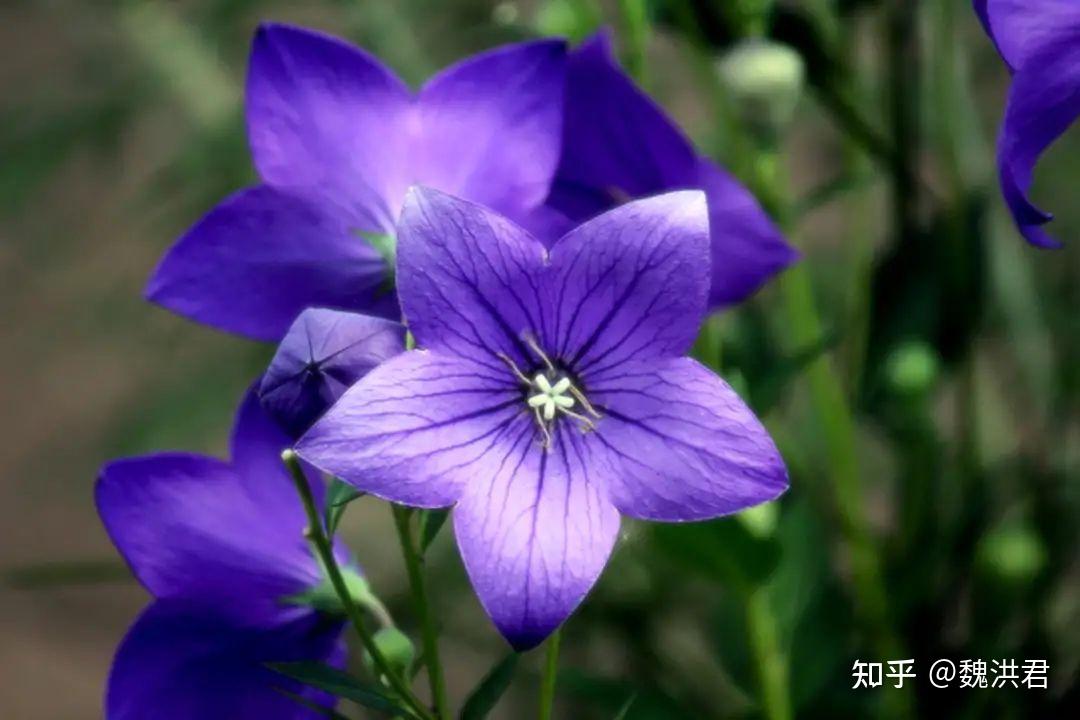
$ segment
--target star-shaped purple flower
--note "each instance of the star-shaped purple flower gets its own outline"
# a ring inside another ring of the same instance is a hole
[[[597,579],[616,541],[620,515],[664,521],[700,520],[734,512],[779,496],[788,485],[783,462],[762,424],[719,377],[684,354],[692,344],[705,311],[710,279],[708,216],[703,192],[686,191],[630,202],[575,229],[546,249],[543,243],[495,212],[432,190],[417,189],[408,196],[399,226],[398,270],[400,299],[407,321],[420,349],[394,357],[360,380],[300,441],[297,450],[305,459],[365,491],[394,502],[429,508],[453,505],[454,528],[466,568],[487,612],[514,647],[522,650],[540,642],[571,613]]]
[[[562,154],[553,189],[547,205],[530,225],[544,233],[545,222],[558,235],[572,225],[628,199],[679,189],[701,189],[707,194],[711,229],[712,274],[709,309],[722,308],[744,300],[776,274],[799,258],[748,190],[714,162],[697,154],[690,141],[656,103],[637,87],[614,60],[610,37],[604,33],[593,36],[569,55]],[[560,213],[571,221],[559,224]]]
[[[264,408],[293,438],[299,437],[352,385],[374,367],[404,350],[405,344],[405,328],[399,323],[379,318],[323,308],[307,309],[297,318],[285,336],[259,386],[258,392]]]
[[[289,440],[263,412],[253,392],[248,394],[239,411],[233,435],[231,462],[188,453],[164,453],[115,461],[104,466],[96,486],[96,503],[106,529],[135,575],[155,599],[130,629],[117,651],[108,683],[105,714],[109,720],[192,720],[215,717],[293,720],[321,717],[275,691],[278,687],[331,707],[332,699],[270,671],[266,662],[314,660],[340,667],[344,665],[343,618],[315,610],[302,596],[317,598],[326,585],[302,533],[306,515],[279,457]],[[354,567],[347,572],[354,582],[361,582]],[[348,562],[343,548],[337,549],[343,563]]]
[[[997,145],[997,161],[1002,192],[1019,230],[1028,242],[1039,247],[1052,248],[1061,246],[1042,227],[1053,219],[1053,215],[1038,208],[1027,197],[1032,181],[1033,170],[1044,150],[1068,129],[1080,114],[1080,2],[1072,0],[975,0],[975,8],[985,28],[1012,72],[1013,77]]]
[[[534,209],[547,196],[559,155],[566,50],[563,41],[545,40],[508,46],[474,56],[435,75],[416,94],[377,59],[343,41],[307,30],[272,24],[260,26],[254,40],[247,79],[246,106],[249,141],[261,184],[237,193],[212,210],[169,250],[146,288],[147,298],[177,313],[221,329],[262,340],[278,341],[302,309],[317,306],[398,315],[384,255],[391,253],[396,221],[407,188],[417,182],[431,185],[515,215]]]

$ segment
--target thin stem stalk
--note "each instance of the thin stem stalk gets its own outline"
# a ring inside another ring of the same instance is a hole
[[[290,448],[282,452],[282,459],[294,482],[308,518],[308,525],[305,529],[305,536],[311,544],[317,557],[340,600],[351,623],[365,650],[370,656],[375,666],[416,716],[425,720],[434,720],[432,715],[385,658],[365,624],[359,607],[352,598],[333,552],[332,546],[323,528],[321,518],[307,479],[299,463],[298,456]]]
[[[557,675],[559,651],[561,642],[561,630],[557,630],[547,639],[544,667],[539,702],[539,720],[550,720],[553,708]]]
[[[781,646],[775,615],[770,604],[767,590],[763,587],[753,590],[746,600],[746,620],[750,644],[758,674],[763,713],[768,720],[789,720],[792,716],[789,692],[789,681],[788,660]]]
[[[393,505],[392,511],[405,562],[415,609],[420,620],[423,650],[423,660],[426,667],[432,698],[438,718],[450,718],[451,716],[438,645],[438,632],[430,606],[422,565],[422,559],[417,548],[411,528],[410,519],[413,513],[409,508]]]
[[[806,372],[812,409],[824,437],[834,506],[839,517],[842,538],[849,552],[857,610],[870,635],[876,653],[885,658],[904,658],[901,644],[893,631],[878,549],[865,516],[865,501],[858,463],[854,421],[844,386],[830,356],[824,353],[808,366]],[[794,347],[805,347],[821,338],[823,324],[818,310],[808,267],[802,262],[786,272],[780,280],[780,291],[789,339]],[[777,156],[765,152],[759,163],[758,192],[790,237],[792,230],[790,198]],[[909,694],[906,690],[896,693],[894,716],[910,716]]]

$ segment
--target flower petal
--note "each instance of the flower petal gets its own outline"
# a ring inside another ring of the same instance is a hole
[[[475,56],[444,70],[425,84],[419,98],[423,136],[423,156],[418,159],[416,181],[506,212],[538,206],[547,195],[560,156],[566,43],[560,40],[541,40],[502,47]]]
[[[375,317],[319,308],[304,311],[292,325],[279,347],[259,386],[259,395],[264,408],[294,438],[299,437],[351,386],[377,365],[404,350],[405,328],[401,324]]]
[[[619,514],[593,482],[590,467],[573,437],[577,430],[562,431],[563,422],[549,452],[543,452],[530,429],[499,450],[491,471],[474,476],[453,512],[455,532],[466,570],[485,609],[503,635],[520,652],[539,644],[573,612],[594,584],[607,561],[619,532]]]
[[[543,331],[544,347],[588,384],[590,374],[635,358],[662,358],[683,355],[695,340],[709,288],[709,233],[705,195],[699,191],[682,191],[627,203],[578,227],[556,242],[550,252],[549,272],[544,281],[552,317]]]
[[[235,469],[216,459],[183,453],[165,453],[115,461],[104,466],[94,492],[99,513],[112,540],[146,589],[157,598],[180,599],[212,608],[235,623],[263,626],[277,623],[300,610],[281,604],[280,599],[317,584],[321,576],[302,535],[304,525],[298,499],[291,519],[278,511],[280,503],[256,501]],[[264,480],[272,488],[273,476]]]
[[[766,281],[796,259],[796,254],[747,189],[709,160],[698,157],[692,145],[666,113],[623,72],[614,57],[609,35],[601,33],[590,38],[571,54],[568,70],[564,148],[557,176],[548,204],[565,216],[582,221],[628,199],[673,190],[701,188],[708,196],[713,264],[713,277],[709,308],[721,308],[744,300]],[[529,215],[530,227],[559,229],[559,214]]]
[[[369,231],[392,232],[401,200],[410,182],[410,127],[416,124],[414,99],[408,87],[374,57],[337,38],[305,29],[266,23],[256,32],[250,60],[246,100],[249,138],[255,163],[264,181],[275,186],[319,191],[364,221],[357,227]]]
[[[563,150],[557,177],[563,184],[598,193],[591,209],[579,204],[574,214],[580,221],[623,199],[653,194],[667,190],[695,187],[697,158],[689,141],[651,98],[636,87],[619,67],[612,52],[610,35],[599,32],[571,53],[568,65]]]
[[[287,624],[264,630],[240,629],[227,622],[176,602],[157,601],[145,610],[129,631],[118,649],[110,674],[106,700],[106,717],[110,720],[144,720],[151,717],[163,720],[187,720],[210,718],[257,718],[269,720],[305,720],[323,717],[277,692],[277,687],[327,707],[333,707],[333,697],[304,686],[266,668],[264,663],[308,660],[324,662],[339,668],[345,665],[346,650],[341,640],[342,623],[321,618],[312,613]]]
[[[1054,217],[1034,206],[1026,196],[1031,186],[1033,170],[1042,152],[1080,116],[1080,4],[1077,4],[1070,23],[1065,23],[1043,35],[1038,45],[1028,48],[1024,63],[1016,69],[998,141],[997,153],[1000,179],[1004,197],[1022,234],[1033,245],[1050,248],[1059,247],[1058,243],[1041,228]]]
[[[597,431],[585,437],[595,460],[596,476],[617,508],[624,514],[643,519],[668,521],[701,520],[736,512],[777,497],[788,488],[787,472],[778,451],[762,424],[722,379],[691,358],[679,358],[660,362],[631,362],[598,376],[589,387],[589,398],[604,416],[598,423]]]
[[[491,210],[427,188],[413,188],[406,199],[399,225],[397,260],[398,292],[404,314],[419,346],[467,357],[496,371],[506,371],[496,356],[504,353],[523,367],[530,364],[530,353],[521,336],[527,331],[538,333],[541,319],[537,293],[546,253],[542,244],[515,224]]]
[[[699,182],[707,197],[711,232],[712,276],[709,304],[710,308],[730,306],[745,300],[776,274],[796,261],[799,256],[797,251],[788,244],[782,234],[749,191],[725,171],[709,160],[701,159],[699,163]]]
[[[1080,21],[1080,7],[1076,3],[1063,0],[975,0],[975,9],[987,33],[994,42],[1003,58],[1011,69],[1017,69],[1053,35],[1063,28]]]
[[[348,391],[300,440],[296,449],[305,460],[367,492],[387,500],[422,507],[446,507],[456,502],[466,481],[493,474],[504,446],[527,429],[531,437],[535,427],[512,375],[505,369],[497,373],[472,361],[433,351],[410,351],[381,364]]]
[[[394,303],[392,295],[380,296],[380,287],[387,273],[380,254],[354,233],[350,223],[327,206],[305,197],[264,186],[238,192],[209,213],[173,246],[160,263],[146,289],[146,298],[191,319],[256,339],[273,341],[281,338],[300,311],[314,305],[383,312]]]

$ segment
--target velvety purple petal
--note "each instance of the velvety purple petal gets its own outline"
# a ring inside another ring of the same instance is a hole
[[[240,629],[226,621],[175,602],[159,601],[148,607],[132,627],[118,649],[110,674],[106,699],[107,720],[242,720],[253,717],[262,720],[312,720],[323,716],[305,708],[278,692],[275,688],[297,694],[326,707],[332,707],[334,698],[277,674],[264,666],[268,662],[319,661],[340,668],[345,665],[346,649],[341,639],[342,623],[309,613],[291,622],[263,630]]]
[[[546,254],[544,246],[520,227],[491,210],[427,188],[415,188],[408,194],[399,224],[397,252],[398,293],[406,321],[419,346],[469,358],[496,371],[507,369],[496,356],[502,352],[523,367],[531,364],[531,353],[523,339],[524,334],[540,335],[541,318],[537,294]]]
[[[497,372],[471,361],[435,351],[407,351],[376,368],[349,390],[300,440],[296,449],[306,461],[343,479],[363,491],[391,501],[422,507],[446,507],[456,502],[466,481],[491,475],[507,443],[513,442],[527,430],[531,439],[536,429],[514,377],[505,367]]]
[[[264,408],[293,438],[299,437],[351,386],[377,365],[404,350],[405,328],[401,324],[379,318],[334,310],[318,308],[304,311],[292,325],[279,347],[259,386],[259,395]]]
[[[1000,179],[1005,199],[1021,232],[1030,243],[1042,247],[1058,247],[1059,243],[1048,235],[1042,228],[1053,217],[1032,204],[1027,196],[1032,180],[1033,170],[1042,152],[1055,140],[1067,130],[1080,114],[1080,3],[1076,3],[1071,24],[1063,24],[1052,32],[1045,33],[1038,45],[1029,49],[1023,64],[1016,69],[998,142],[998,162]]]
[[[781,233],[750,192],[729,174],[709,160],[701,159],[699,163],[700,185],[707,197],[711,232],[712,276],[709,306],[713,308],[728,306],[745,300],[776,274],[799,259],[797,251],[788,244]]]
[[[255,162],[263,181],[276,186],[317,191],[339,205],[365,230],[391,232],[404,194],[410,183],[412,135],[418,122],[414,100],[408,88],[373,56],[341,40],[309,30],[274,24],[263,24],[256,33],[250,59],[246,100],[249,138]]]
[[[237,412],[230,443],[232,464],[249,496],[257,506],[263,522],[268,527],[276,528],[282,544],[279,550],[284,558],[301,549],[310,557],[311,549],[307,543],[298,543],[296,533],[301,532],[307,524],[307,517],[293,480],[282,460],[282,452],[293,445],[293,441],[266,411],[253,386],[245,395]],[[315,504],[320,511],[324,509],[326,483],[317,470],[302,463]],[[334,537],[336,555],[341,565],[357,566],[341,537]]]
[[[564,149],[557,177],[547,204],[568,217],[582,221],[626,200],[672,190],[700,188],[707,192],[712,236],[713,276],[709,308],[719,308],[744,300],[775,274],[795,260],[796,255],[750,193],[733,178],[710,161],[698,157],[692,145],[669,117],[622,71],[614,57],[608,34],[596,34],[571,53],[568,71]],[[540,223],[532,226],[544,240],[551,236]],[[555,230],[560,225],[543,216]]]
[[[694,341],[703,315],[709,284],[709,231],[705,195],[699,191],[681,191],[627,203],[588,222],[567,234],[552,247],[545,287],[550,319],[542,334],[546,352],[588,384],[590,375],[629,360],[672,357],[684,354]]]
[[[508,212],[541,204],[548,193],[560,154],[566,58],[566,43],[560,40],[542,40],[498,48],[472,57],[437,74],[424,86],[419,97],[424,146],[417,161],[415,181]]]
[[[177,313],[221,329],[262,340],[279,340],[299,313],[307,307],[315,305],[348,309],[384,311],[394,298],[380,294],[387,268],[380,254],[357,235],[350,223],[328,206],[296,194],[263,186],[241,191],[221,203],[182,237],[166,254],[147,286],[146,298]]]
[[[721,378],[691,358],[680,358],[657,362],[628,362],[595,378],[588,388],[589,397],[603,415],[595,432],[583,436],[594,458],[595,481],[602,482],[611,500],[622,513],[639,518],[664,521],[701,520],[736,512],[777,497],[788,488],[788,477],[782,458],[761,422]]]
[[[987,33],[994,42],[1003,58],[1011,69],[1017,69],[1044,44],[1063,29],[1080,21],[1080,4],[1072,0],[975,0],[975,9]]]
[[[697,159],[691,144],[664,112],[624,74],[614,58],[609,35],[600,32],[571,53],[568,66],[563,151],[558,171],[559,181],[569,187],[598,194],[591,208],[587,202],[569,209],[580,221],[618,202],[671,189],[695,187]]]
[[[540,643],[573,612],[596,581],[607,561],[619,531],[619,514],[595,485],[589,463],[571,434],[577,434],[577,429],[560,430],[549,453],[543,451],[530,431],[499,449],[488,472],[475,474],[453,512],[455,532],[465,567],[484,608],[513,647],[521,652]]]
[[[164,453],[115,461],[104,466],[96,486],[96,506],[109,535],[142,584],[157,598],[183,600],[211,607],[237,624],[262,625],[275,624],[304,610],[282,604],[280,600],[319,583],[320,572],[302,535],[304,523],[299,512],[284,518],[278,502],[252,497],[247,484],[231,466],[213,458],[181,453]],[[278,479],[269,476],[265,481],[270,488]]]

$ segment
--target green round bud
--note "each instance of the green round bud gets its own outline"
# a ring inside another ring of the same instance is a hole
[[[717,61],[716,68],[722,82],[734,104],[737,115],[751,131],[771,137],[780,133],[789,125],[801,96],[805,78],[805,68],[801,56],[789,46],[766,39],[754,38],[740,42]]]
[[[982,539],[979,546],[978,555],[981,567],[986,574],[1011,584],[1021,585],[1033,580],[1043,567],[1046,559],[1045,549],[1040,537],[1027,526],[1019,524],[1011,524],[994,529]]]
[[[778,504],[774,502],[766,502],[739,512],[736,516],[747,530],[756,537],[764,539],[770,537],[776,529],[778,521]]]
[[[395,627],[384,627],[376,632],[373,636],[374,643],[394,671],[401,676],[405,676],[413,664],[415,657],[415,650],[412,642],[409,637]],[[375,670],[373,661],[369,653],[365,652],[364,657],[365,664],[370,668]]]
[[[572,0],[546,0],[536,10],[533,23],[536,30],[541,36],[560,36],[576,41],[584,38],[594,28],[583,22],[580,11]]]
[[[906,343],[895,350],[888,359],[886,365],[886,375],[889,386],[898,393],[909,395],[919,395],[930,390],[938,377],[939,365],[938,357],[933,348],[922,342],[914,341]]]

